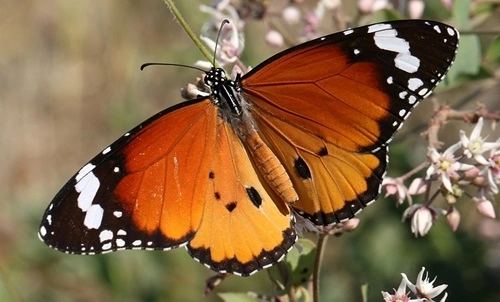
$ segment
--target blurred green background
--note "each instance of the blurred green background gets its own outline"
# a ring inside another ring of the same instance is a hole
[[[91,257],[65,255],[50,249],[37,239],[38,225],[45,209],[56,192],[82,165],[126,131],[158,111],[180,101],[180,89],[200,75],[190,70],[171,67],[139,70],[141,63],[153,61],[192,64],[202,57],[161,0],[147,1],[120,0],[94,1],[49,0],[45,1],[0,1],[0,150],[2,157],[0,175],[0,301],[197,301],[202,299],[205,280],[214,274],[191,259],[184,249],[167,252],[128,251]],[[322,272],[322,295],[325,301],[360,301],[360,286],[369,283],[371,301],[382,301],[380,290],[391,291],[399,285],[401,272],[406,272],[413,281],[422,265],[429,269],[431,277],[438,276],[437,284],[447,283],[451,301],[500,301],[500,223],[480,218],[471,202],[461,204],[462,223],[456,233],[451,232],[442,218],[438,221],[427,237],[415,239],[407,223],[401,224],[400,219],[403,208],[394,208],[394,200],[381,199],[360,215],[361,225],[355,232],[329,240]],[[415,112],[396,139],[391,151],[391,176],[406,171],[425,157],[425,143],[418,134],[432,111],[432,102],[423,103]],[[479,71],[461,80],[464,84],[442,93],[439,99],[451,104],[460,103],[466,95],[471,96],[465,107],[473,108],[478,100],[498,110],[500,86]],[[276,51],[265,46],[262,38],[267,26],[255,21],[248,24],[245,57],[246,62],[255,65]],[[228,277],[215,292],[238,291],[254,291],[272,294],[273,290],[265,271],[248,278]],[[198,12],[199,0],[178,1],[179,7],[196,33],[209,17]],[[493,3],[487,16],[479,26],[490,30],[500,26],[498,10]],[[450,143],[458,138],[458,128],[451,124],[447,129]],[[488,46],[496,35],[480,40]],[[220,301],[213,292],[205,301]],[[497,64],[492,73],[499,74]]]

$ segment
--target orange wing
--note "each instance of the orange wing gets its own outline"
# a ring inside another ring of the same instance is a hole
[[[387,162],[387,145],[415,105],[432,91],[444,76],[454,58],[458,41],[458,32],[453,28],[437,22],[408,20],[397,22],[376,24],[342,32],[311,41],[285,51],[267,60],[242,77],[241,87],[249,103],[261,135],[285,167],[299,196],[299,201],[293,204],[293,208],[317,225],[329,225],[352,217],[361,209],[377,197]]]
[[[185,245],[193,257],[216,271],[247,275],[279,261],[295,242],[296,237],[288,207],[282,202],[275,203],[257,175],[245,150],[229,125],[220,118],[217,107],[208,99],[198,99],[163,111],[128,133],[93,159],[70,180],[56,196],[46,212],[39,233],[42,240],[52,247],[69,253],[92,254],[124,249],[169,249]]]

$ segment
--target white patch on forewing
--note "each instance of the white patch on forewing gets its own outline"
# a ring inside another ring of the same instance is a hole
[[[387,78],[387,83],[389,84],[393,84],[393,77],[391,76]]]
[[[47,233],[46,229],[43,225],[42,227],[41,225],[40,230],[39,232],[42,237],[44,237]]]
[[[390,24],[381,23],[379,24],[375,24],[368,27],[368,33],[374,32],[378,31],[392,28]]]
[[[81,168],[81,170],[80,170],[75,178],[76,182],[79,182],[85,175],[93,170],[96,166],[90,163],[88,163],[88,164]]]
[[[418,93],[420,95],[425,97],[425,95],[426,97],[428,93],[428,89],[426,88],[421,89]]]
[[[455,35],[455,31],[451,28],[449,27],[448,26],[447,31],[450,36],[454,36]]]
[[[119,236],[123,236],[127,234],[127,232],[125,230],[121,229],[119,231],[118,229],[117,235]]]
[[[104,210],[103,209],[100,205],[94,204],[95,205],[91,205],[86,214],[83,222],[85,226],[89,229],[98,229],[100,226],[102,222],[103,214]]]
[[[87,164],[86,166],[81,169],[75,178],[77,182],[75,186],[75,190],[80,193],[77,200],[78,202],[78,207],[84,212],[88,210],[92,203],[96,195],[100,185],[99,179],[91,172],[95,166],[91,164]]]
[[[399,116],[402,117],[404,117],[405,113],[406,115],[406,110],[405,109],[401,109],[399,112]]]
[[[408,81],[408,88],[413,91],[415,91],[419,88],[424,84],[422,80],[418,78],[410,78]]]
[[[113,215],[118,218],[122,217],[123,213],[124,212],[119,211],[115,211],[114,210]]]
[[[420,66],[420,60],[416,57],[408,53],[399,53],[396,57],[394,61],[397,68],[404,71],[408,73],[413,73],[417,71]]]
[[[397,38],[397,30],[393,29],[389,26],[377,26],[375,30],[383,29],[383,30],[375,32],[374,37],[374,41],[377,47],[380,49],[398,53],[396,57],[394,62],[396,67],[404,71],[409,73],[413,73],[417,71],[420,66],[420,60],[416,57],[411,54],[409,42],[401,38]],[[371,32],[370,29],[375,26],[370,26],[368,32]]]
[[[347,31],[346,29],[343,33],[345,34],[343,35],[349,35],[353,33],[354,32],[353,29],[349,29]]]
[[[441,30],[438,25],[436,25],[432,28],[438,33],[441,33]]]
[[[410,105],[413,105],[417,100],[417,99],[414,95],[410,95],[408,99]]]
[[[110,240],[113,238],[113,232],[109,230],[104,230],[100,232],[99,236],[100,242],[102,242]]]
[[[399,93],[399,97],[402,99],[406,99],[405,98],[408,93],[407,91],[403,91]]]

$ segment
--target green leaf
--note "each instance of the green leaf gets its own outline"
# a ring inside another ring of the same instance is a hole
[[[252,297],[245,293],[239,293],[227,292],[225,293],[220,293],[216,294],[224,301],[231,302],[257,302],[259,301],[256,297]]]
[[[292,281],[293,285],[297,286],[303,284],[308,281],[309,277],[312,275],[314,268],[314,264],[316,252],[316,247],[315,243],[310,240],[306,239],[299,239],[298,243],[300,244],[301,248],[301,252],[299,253],[298,249],[294,249],[288,253],[286,257],[286,261],[289,265],[291,269],[292,273]]]

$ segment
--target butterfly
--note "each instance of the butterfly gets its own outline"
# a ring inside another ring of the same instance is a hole
[[[459,33],[453,27],[433,21],[405,20],[368,25],[325,36],[288,49],[271,57],[247,73],[230,80],[219,67],[206,71],[205,82],[211,93],[165,109],[137,126],[106,148],[80,169],[56,195],[44,214],[38,234],[49,247],[71,254],[95,254],[127,249],[164,250],[185,246],[193,258],[215,271],[247,276],[280,261],[296,242],[295,217],[301,217],[317,227],[329,226],[349,219],[377,198],[387,165],[388,143],[415,106],[433,90],[449,69],[457,52]]]

